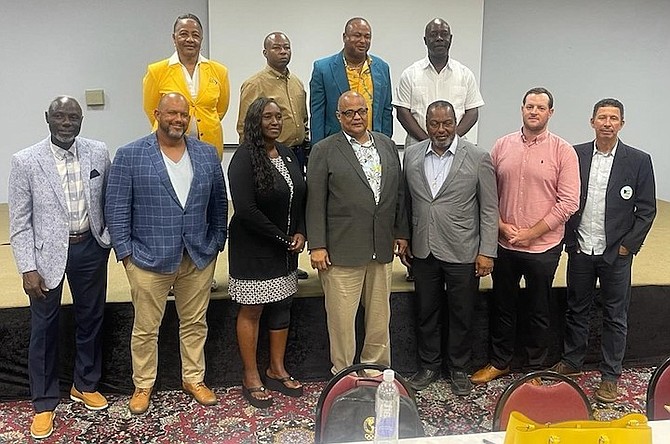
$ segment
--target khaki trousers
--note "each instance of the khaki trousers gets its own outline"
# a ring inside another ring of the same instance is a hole
[[[365,339],[360,358],[360,363],[374,363],[390,367],[390,337],[389,333],[390,311],[390,297],[392,270],[392,263],[382,264],[372,261],[365,265],[356,267],[338,266],[330,266],[326,271],[319,271],[319,276],[325,296],[325,304],[330,345],[330,353],[332,365],[331,372],[334,374],[353,364],[356,350],[355,319],[359,304],[364,306]]]
[[[202,270],[198,269],[188,255],[185,253],[177,272],[170,274],[161,274],[139,268],[131,260],[126,268],[126,273],[130,284],[132,301],[135,314],[131,342],[131,350],[134,385],[139,388],[152,388],[156,379],[159,329],[164,313],[169,290],[172,286],[179,320],[180,350],[183,380],[192,384],[204,381],[205,368],[204,347],[207,335],[206,313],[210,298],[210,290],[215,264],[215,259]]]

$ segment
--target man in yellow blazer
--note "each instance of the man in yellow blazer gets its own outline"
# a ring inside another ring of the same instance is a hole
[[[221,122],[229,106],[230,92],[227,68],[220,63],[207,59],[200,54],[203,32],[201,23],[198,17],[192,14],[185,14],[178,17],[175,22],[172,35],[176,51],[170,58],[149,65],[143,81],[143,108],[155,131],[158,124],[154,116],[154,112],[162,95],[172,92],[179,92],[189,101],[192,118],[187,134],[215,146],[220,160],[222,158],[223,144],[223,134]]]

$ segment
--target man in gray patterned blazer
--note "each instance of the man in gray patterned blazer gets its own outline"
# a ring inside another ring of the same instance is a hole
[[[45,115],[51,134],[48,138],[13,155],[9,181],[10,241],[19,272],[23,275],[23,287],[30,300],[31,328],[28,365],[32,401],[36,413],[31,426],[31,435],[37,439],[49,437],[53,430],[54,411],[59,401],[58,358],[57,354],[59,319],[63,282],[66,274],[72,295],[76,322],[76,356],[73,375],[74,382],[69,394],[72,400],[84,403],[89,410],[101,410],[108,406],[107,400],[97,390],[102,364],[101,337],[106,291],[110,238],[103,217],[103,199],[110,160],[105,143],[78,137],[82,121],[82,109],[74,98],[62,96],[53,101]]]

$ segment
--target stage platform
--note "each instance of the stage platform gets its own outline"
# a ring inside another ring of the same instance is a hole
[[[670,239],[670,202],[658,201],[658,216],[642,252],[636,257],[633,267],[633,291],[629,323],[629,338],[625,361],[626,365],[655,365],[665,356],[670,355],[670,337],[667,333],[667,322],[670,317],[670,273],[666,268],[670,261],[670,251],[666,247]],[[6,204],[0,204],[0,280],[3,290],[0,300],[0,336],[4,345],[0,348],[0,399],[28,398],[27,352],[30,324],[30,314],[8,242],[8,213]],[[300,259],[300,266],[311,274],[308,280],[300,281],[298,298],[294,302],[287,354],[287,368],[301,380],[326,380],[329,376],[328,341],[321,288],[316,274],[309,266],[309,257],[304,253]],[[107,392],[131,393],[132,389],[129,344],[133,315],[125,272],[112,253],[109,266],[109,285],[104,332],[104,365],[101,389]],[[241,365],[235,338],[236,305],[227,296],[227,256],[225,252],[219,256],[215,275],[220,287],[213,294],[208,313],[209,335],[206,349],[207,365],[207,382],[213,386],[238,385],[241,379]],[[406,375],[416,370],[416,352],[412,303],[413,285],[404,281],[404,268],[397,260],[394,264],[391,331],[393,368]],[[159,370],[158,389],[177,389],[180,384],[179,350],[177,336],[178,323],[173,301],[168,303],[159,341]],[[72,380],[72,363],[74,354],[73,321],[69,294],[66,290],[61,318],[60,364],[62,388],[66,394]],[[555,277],[552,305],[552,342],[549,361],[558,359],[562,342],[563,316],[565,305],[565,268],[566,258],[564,254]],[[490,277],[481,281],[474,341],[473,368],[487,361],[488,339],[488,296],[491,285]],[[588,359],[589,366],[598,361],[599,338],[597,332],[592,335]],[[267,334],[262,334],[259,345],[261,369],[267,364]],[[596,309],[593,319],[594,328],[598,325],[600,318]],[[523,358],[519,355],[513,364],[517,369]]]

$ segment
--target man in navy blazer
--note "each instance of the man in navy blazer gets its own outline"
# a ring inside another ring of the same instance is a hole
[[[131,343],[131,350],[135,391],[129,403],[129,410],[136,415],[147,411],[157,372],[157,338],[169,290],[173,287],[176,307],[180,322],[180,344],[183,389],[202,404],[211,406],[217,402],[215,394],[203,384],[205,370],[204,347],[207,334],[206,314],[217,253],[223,250],[226,237],[227,199],[222,170],[215,147],[185,136],[190,119],[188,101],[180,93],[169,93],[162,97],[154,114],[158,123],[156,132],[118,149],[111,168],[105,206],[112,243],[118,260],[123,262],[130,285],[135,314]]]
[[[30,300],[31,326],[28,362],[31,396],[36,413],[30,429],[33,439],[47,438],[53,431],[54,411],[59,402],[58,351],[59,312],[65,275],[71,291],[76,322],[76,354],[70,398],[83,403],[90,410],[101,410],[108,406],[107,399],[96,391],[102,369],[102,329],[105,304],[110,237],[103,217],[103,207],[105,188],[110,162],[106,145],[102,142],[78,137],[83,119],[81,107],[73,97],[60,96],[53,100],[45,114],[50,132],[50,137],[13,155],[9,180],[9,215],[10,241],[18,269],[23,279],[23,287]]]
[[[391,137],[393,129],[391,100],[392,96],[389,65],[381,59],[368,53],[372,36],[371,27],[365,19],[357,17],[351,19],[346,23],[343,35],[344,49],[337,54],[315,61],[310,82],[310,97],[311,141],[313,145],[327,137],[342,130],[336,115],[338,100],[343,93],[350,90],[356,91],[365,98],[369,110],[368,129],[379,132]]]
[[[574,146],[579,159],[581,181],[580,210],[573,215],[566,225],[565,240],[568,253],[568,291],[563,358],[550,369],[569,376],[581,372],[587,350],[589,334],[590,311],[596,291],[596,280],[599,280],[603,311],[603,320],[601,346],[602,360],[600,364],[601,382],[595,393],[596,399],[602,402],[614,402],[618,397],[617,383],[622,371],[622,363],[626,347],[627,317],[631,294],[631,268],[633,256],[638,253],[651,227],[656,211],[655,184],[651,158],[648,154],[625,144],[619,140],[618,134],[624,124],[624,106],[617,99],[603,99],[595,104],[591,121],[596,137],[594,141]]]

